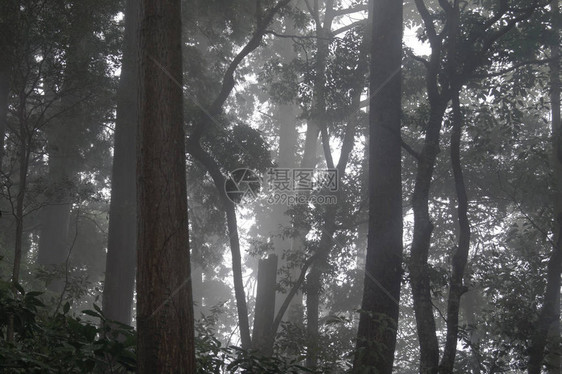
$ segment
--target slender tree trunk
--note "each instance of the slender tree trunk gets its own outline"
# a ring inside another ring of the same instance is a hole
[[[81,102],[89,93],[84,88],[84,83],[90,68],[90,60],[88,52],[88,43],[92,34],[92,24],[93,18],[86,6],[78,4],[76,17],[70,28],[73,32],[68,45],[63,86],[57,118],[46,125],[47,151],[49,156],[48,187],[49,194],[47,204],[43,209],[41,231],[38,250],[38,264],[43,265],[60,265],[66,262],[69,249],[69,227],[72,203],[75,199],[76,191],[76,173],[80,170],[81,158],[77,139],[82,136],[81,130],[88,125],[88,109]],[[61,276],[49,284],[48,288],[55,292],[61,292],[65,286]],[[51,56],[43,57],[48,60]]]
[[[241,342],[242,348],[247,349],[251,349],[251,339],[249,326],[248,313],[242,273],[242,259],[240,249],[236,212],[234,203],[228,199],[224,189],[225,183],[225,179],[218,164],[208,153],[203,150],[198,142],[194,141],[188,141],[188,152],[198,161],[202,163],[211,176],[219,194],[226,214],[229,240],[231,250],[232,262],[233,279],[239,323]]]
[[[312,16],[316,21],[316,46],[315,77],[313,89],[313,100],[310,117],[307,123],[307,135],[304,155],[301,167],[306,168],[314,168],[316,164],[316,146],[318,137],[323,127],[327,126],[324,114],[326,110],[326,68],[329,51],[329,33],[332,27],[334,6],[334,0],[325,0],[325,12],[323,21],[321,24],[318,2],[315,3]],[[306,315],[307,347],[306,368],[315,369],[317,365],[319,349],[319,303],[321,288],[321,276],[328,254],[322,253],[312,265],[306,281]],[[323,231],[320,245],[317,251],[327,252],[325,246],[330,246],[333,233]],[[304,251],[305,238],[308,230],[298,227],[296,241]],[[335,210],[334,217],[329,217],[324,224],[331,226],[331,221],[335,222]]]
[[[23,243],[24,213],[24,207],[27,184],[27,180],[31,148],[31,134],[28,127],[28,123],[26,113],[27,102],[26,98],[25,87],[21,87],[19,94],[18,113],[19,130],[18,137],[20,141],[18,145],[19,164],[18,167],[18,191],[16,197],[15,206],[13,201],[9,201],[12,207],[12,215],[14,216],[16,225],[14,247],[14,258],[12,270],[12,279],[13,291],[17,296],[15,285],[19,284],[20,276]],[[6,336],[7,341],[14,342],[14,316],[9,314]]]
[[[400,132],[401,100],[402,14],[402,2],[393,0],[372,0],[371,7],[373,23],[371,46],[370,102],[369,171],[369,227],[364,288],[353,373],[392,373],[398,323],[400,290],[402,273],[402,205],[401,182],[401,136]]]
[[[228,199],[224,190],[225,179],[216,161],[205,151],[201,148],[200,140],[207,127],[211,126],[215,116],[221,115],[225,103],[236,83],[234,74],[240,63],[260,45],[269,26],[278,12],[288,4],[291,0],[280,0],[265,12],[260,1],[256,3],[257,27],[247,44],[242,49],[232,60],[223,77],[220,92],[209,107],[201,113],[199,120],[195,125],[188,142],[188,151],[193,157],[204,165],[212,178],[223,203],[226,214],[231,248],[234,284],[236,297],[242,348],[251,349],[251,341],[244,287],[242,279],[242,265],[235,207],[233,203]]]
[[[140,105],[137,144],[138,158],[137,171],[138,227],[137,258],[137,315],[138,337],[137,353],[138,373],[195,373],[194,335],[188,230],[185,152],[183,120],[183,104],[181,34],[181,8],[179,0],[141,0],[139,68]]]
[[[554,233],[553,246],[547,268],[546,288],[543,303],[531,342],[529,353],[528,374],[541,374],[543,364],[549,364],[549,372],[560,372],[560,318],[560,295],[562,264],[562,126],[560,110],[561,103],[560,98],[560,59],[559,38],[557,34],[551,46],[551,56],[552,60],[550,64],[552,131],[553,153],[551,158],[554,177],[555,194],[554,209]],[[551,2],[553,29],[558,33],[560,29],[559,19],[560,15],[558,0]],[[545,349],[548,345],[551,352],[545,356]],[[549,334],[549,331],[554,331],[554,334]]]
[[[19,148],[19,169],[18,192],[16,198],[16,205],[13,214],[16,221],[16,229],[14,255],[14,260],[12,274],[12,284],[19,284],[23,242],[24,212],[24,205],[27,186],[27,179],[30,155],[30,134],[25,112],[27,104],[26,95],[23,89],[19,94],[20,99],[19,106],[19,137],[20,141]]]
[[[239,318],[239,325],[242,347],[248,350],[251,346],[251,341],[247,307],[242,272],[242,258],[240,250],[236,212],[234,203],[229,200],[226,204],[226,211],[228,231],[230,242],[232,258],[232,267],[236,301]]]
[[[265,356],[271,356],[273,353],[273,348],[275,332],[272,329],[275,311],[275,292],[277,265],[278,260],[276,255],[270,255],[265,259],[259,260],[256,298],[252,344],[252,348]]]
[[[458,93],[452,98],[453,114],[453,124],[451,136],[451,159],[458,204],[457,212],[459,228],[458,241],[458,245],[455,249],[452,258],[452,270],[448,300],[447,313],[447,330],[444,351],[439,370],[440,374],[452,374],[453,370],[457,347],[459,323],[459,313],[461,296],[466,292],[466,288],[463,284],[464,271],[467,263],[470,244],[470,227],[467,213],[468,207],[468,201],[461,164],[460,155],[460,147],[462,131],[462,117]]]
[[[4,142],[6,131],[8,107],[9,90],[10,92],[9,82],[10,80],[9,67],[5,66],[0,65],[0,171],[2,171],[2,165],[4,153]]]
[[[125,34],[120,82],[118,94],[116,127],[115,134],[111,200],[109,216],[108,245],[105,280],[103,295],[103,308],[106,318],[127,324],[131,324],[135,275],[136,239],[136,185],[135,181],[136,169],[136,130],[138,123],[138,17],[139,8],[138,0],[128,0],[126,4],[125,17]]]
[[[436,374],[438,370],[439,358],[439,348],[436,333],[436,328],[431,297],[428,259],[433,226],[429,214],[429,193],[436,157],[439,150],[439,134],[445,109],[447,104],[434,105],[428,123],[425,141],[419,162],[412,202],[414,214],[414,230],[409,267],[410,271],[410,278],[420,346],[420,374]]]
[[[306,365],[309,368],[316,368],[318,359],[319,349],[319,314],[320,298],[322,286],[321,280],[327,264],[330,251],[332,246],[333,236],[336,230],[336,205],[329,205],[326,209],[321,237],[315,254],[318,254],[316,261],[312,264],[311,269],[307,277],[307,306],[306,310],[307,324],[306,328],[308,339]]]
[[[478,293],[480,291],[476,289],[471,289],[461,298],[461,308],[465,317],[469,332],[469,343],[470,353],[469,364],[471,369],[470,374],[481,374],[482,370],[482,362],[480,350],[480,344],[482,331],[480,329],[477,325],[476,316],[480,314],[479,306],[483,305],[483,301]]]
[[[10,88],[10,81],[13,57],[12,54],[15,42],[14,38],[17,25],[18,10],[16,6],[17,3],[12,1],[3,1],[0,7],[0,14],[2,14],[0,21],[0,50],[3,52],[0,58],[0,171],[2,171],[2,162],[4,154],[4,141],[6,133],[7,123],[8,103]]]
[[[203,265],[199,248],[199,244],[194,240],[194,235],[190,235],[191,261],[191,272],[193,296],[194,319],[196,320],[200,318],[203,311]],[[192,232],[196,232],[197,229],[192,216],[192,220],[191,222]]]
[[[278,167],[291,169],[296,167],[296,161],[298,134],[296,128],[298,113],[297,104],[283,104],[278,106],[276,116],[276,121],[279,125],[279,140]],[[291,227],[291,221],[287,206],[281,205],[274,205],[272,209],[270,220],[269,228],[272,235],[272,241],[276,255],[278,256],[280,269],[287,266],[287,262],[284,255],[286,251],[292,249],[292,238],[282,235],[283,231]],[[298,324],[303,324],[302,311],[302,293],[298,293],[292,300],[285,320]],[[276,292],[276,312],[278,312],[288,292]],[[290,276],[290,280],[293,281],[297,279],[296,269],[287,269]]]

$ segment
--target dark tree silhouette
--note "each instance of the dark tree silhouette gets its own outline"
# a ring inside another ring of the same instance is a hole
[[[354,373],[392,373],[398,320],[403,248],[402,237],[401,152],[401,71],[402,41],[402,2],[391,0],[372,0],[373,23],[371,47],[370,104],[369,183],[369,228],[364,289],[354,367]]]
[[[182,103],[183,94],[182,79],[180,0],[143,0],[141,4],[139,53],[140,57],[140,120],[138,132],[137,194],[138,198],[137,309],[138,342],[137,349],[138,373],[195,373],[193,314],[188,236],[186,176]]]

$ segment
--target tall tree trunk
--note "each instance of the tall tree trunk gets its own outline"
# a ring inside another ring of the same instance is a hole
[[[136,240],[136,185],[135,181],[136,169],[136,131],[138,124],[138,16],[139,9],[138,0],[127,0],[125,14],[125,34],[121,72],[117,101],[117,115],[114,138],[114,152],[112,176],[112,188],[109,215],[108,244],[106,263],[106,270],[103,297],[103,310],[107,318],[127,324],[131,324],[135,274]]]
[[[480,314],[480,306],[484,304],[478,289],[470,289],[463,296],[461,300],[461,306],[468,328],[468,332],[470,355],[469,360],[470,374],[481,374],[482,370],[482,360],[480,350],[480,344],[482,333],[481,328],[478,327],[477,323],[476,316]],[[465,274],[465,281],[469,279]]]
[[[468,199],[462,169],[460,157],[460,147],[462,131],[462,117],[459,99],[459,92],[452,98],[453,118],[453,124],[451,136],[451,159],[458,204],[457,212],[459,228],[458,233],[458,245],[455,249],[452,258],[452,271],[448,298],[447,313],[447,330],[444,351],[439,370],[440,374],[446,374],[453,373],[453,370],[457,347],[459,324],[459,313],[461,296],[466,292],[466,288],[463,284],[464,271],[467,263],[470,244],[470,227],[467,213],[468,207]]]
[[[301,168],[314,168],[316,164],[316,150],[317,138],[323,127],[327,126],[324,114],[326,110],[326,70],[330,41],[330,33],[334,16],[334,0],[324,0],[325,10],[323,22],[320,21],[319,1],[314,2],[314,9],[309,9],[316,24],[316,47],[315,76],[313,90],[313,99],[310,117],[307,124],[307,135],[305,147],[305,152],[302,162]],[[307,347],[306,368],[315,369],[317,365],[319,346],[319,301],[321,289],[321,280],[322,268],[327,260],[327,255],[321,254],[312,265],[310,272],[307,277],[306,288],[306,315]],[[305,238],[308,230],[297,228],[296,243],[304,250]],[[323,232],[321,242],[327,246],[331,245],[333,232]],[[336,222],[330,216],[327,220]],[[319,247],[319,251],[325,247]]]
[[[11,212],[14,217],[16,224],[14,246],[14,257],[12,271],[12,282],[14,293],[17,293],[15,286],[19,284],[23,246],[24,210],[25,197],[27,188],[27,180],[31,150],[32,136],[33,132],[29,128],[28,118],[26,113],[27,105],[27,99],[26,88],[24,84],[25,80],[21,79],[22,85],[19,90],[18,95],[18,113],[17,117],[19,130],[17,136],[19,140],[18,149],[18,181],[17,179],[18,191],[16,197],[15,206],[13,201],[10,201],[11,208]],[[8,323],[6,336],[7,341],[13,342],[14,338],[14,315],[8,315]]]
[[[199,143],[191,139],[188,142],[188,152],[198,161],[202,163],[211,176],[219,194],[226,214],[229,241],[231,250],[233,279],[241,341],[242,348],[247,349],[251,349],[251,340],[248,315],[248,311],[244,287],[242,269],[242,259],[238,231],[236,211],[235,205],[227,196],[224,189],[225,183],[225,178],[222,173],[219,166],[216,162],[206,151],[202,149]]]
[[[271,356],[273,353],[273,348],[275,332],[272,329],[275,311],[275,292],[277,265],[278,260],[276,255],[270,255],[265,259],[259,260],[256,299],[252,344],[252,348],[265,356]]]
[[[444,113],[451,98],[457,96],[462,87],[484,61],[489,52],[499,40],[515,27],[520,22],[532,16],[534,11],[541,6],[536,0],[523,11],[512,17],[496,29],[491,28],[497,23],[493,21],[487,23],[488,29],[475,39],[470,41],[474,45],[474,49],[458,48],[459,41],[462,36],[459,30],[460,18],[460,2],[438,1],[446,18],[443,31],[438,32],[435,23],[435,16],[429,9],[423,0],[413,0],[422,19],[431,49],[430,59],[422,59],[427,70],[426,81],[427,93],[430,106],[429,117],[426,125],[424,144],[420,153],[416,153],[418,163],[412,202],[414,217],[414,228],[409,269],[420,348],[420,374],[436,374],[439,369],[439,349],[432,303],[428,261],[433,227],[429,213],[429,194],[436,158],[439,151],[440,134]],[[492,18],[498,20],[508,13],[511,7],[505,6],[498,9]],[[443,62],[445,53],[448,58]]]
[[[202,149],[200,142],[201,137],[207,128],[211,126],[217,116],[221,114],[225,103],[236,83],[234,73],[245,57],[259,47],[269,26],[278,12],[288,4],[291,0],[280,0],[266,11],[262,7],[261,2],[257,2],[256,17],[257,27],[248,42],[234,58],[224,74],[220,91],[209,107],[202,111],[200,120],[196,123],[188,141],[188,151],[193,157],[204,165],[211,176],[220,195],[226,213],[232,258],[232,265],[235,293],[236,297],[242,348],[251,349],[251,340],[249,328],[248,313],[242,276],[242,265],[235,207],[233,202],[228,199],[224,190],[225,180],[218,164],[209,153]]]
[[[410,271],[410,278],[420,346],[420,374],[437,374],[439,359],[439,352],[430,286],[428,258],[433,227],[429,214],[429,191],[436,158],[439,148],[439,135],[446,104],[434,109],[430,115],[425,142],[419,162],[412,202],[414,214],[414,230],[409,267]]]
[[[137,316],[138,336],[137,351],[138,373],[194,373],[196,369],[194,351],[194,334],[188,229],[185,151],[183,120],[182,55],[181,48],[181,11],[180,0],[141,0],[139,53],[140,59],[139,75],[140,101],[137,147],[138,154],[137,173],[138,225],[137,260]]]
[[[358,332],[357,345],[353,368],[353,373],[392,373],[398,323],[400,290],[402,273],[402,235],[401,146],[400,120],[401,114],[401,74],[403,5],[401,1],[389,0],[372,0],[371,5],[373,24],[371,46],[370,100],[369,171],[369,227],[363,298]]]
[[[10,81],[9,66],[3,66],[8,65],[5,61],[1,61],[0,64],[0,171],[2,171],[2,165],[4,153],[4,140],[6,132],[7,123],[8,103],[9,94],[10,90],[9,81]]]
[[[554,204],[554,233],[553,246],[547,268],[546,288],[543,303],[531,342],[529,353],[528,374],[541,374],[543,364],[550,364],[549,372],[560,373],[560,356],[561,352],[560,345],[560,295],[562,264],[562,132],[560,90],[560,53],[559,42],[560,20],[559,1],[555,0],[551,4],[553,30],[557,33],[551,46],[551,56],[550,69],[552,132],[553,153],[551,159],[554,178],[555,199]],[[545,348],[548,346],[551,353],[545,358]],[[549,334],[549,331],[554,331],[554,334]]]
[[[28,127],[26,111],[27,103],[25,89],[23,86],[19,95],[18,122],[19,120],[19,137],[20,141],[18,153],[19,153],[19,168],[18,191],[16,198],[16,204],[13,212],[16,222],[15,244],[14,253],[14,260],[12,274],[12,281],[14,285],[19,283],[22,256],[23,238],[24,214],[24,205],[27,186],[27,179],[31,149],[31,133]]]
[[[242,265],[242,257],[241,255],[237,221],[235,206],[231,201],[226,202],[226,210],[228,233],[230,240],[232,259],[232,267],[236,301],[239,318],[239,328],[241,336],[241,340],[242,348],[247,349],[251,348],[251,341],[247,306],[243,280]]]
[[[291,103],[289,104],[281,104],[277,106],[275,115],[276,121],[279,125],[279,149],[277,159],[279,168],[292,169],[296,167],[296,160],[298,136],[296,127],[298,114],[298,108],[296,104]],[[283,235],[283,231],[291,228],[291,221],[287,206],[279,205],[272,206],[269,221],[270,236],[272,241],[275,253],[279,260],[278,265],[280,269],[287,267],[287,262],[284,255],[286,251],[292,249],[292,238]],[[302,293],[298,293],[293,299],[285,319],[293,323],[302,324]],[[279,309],[288,293],[289,292],[276,292],[276,314]],[[295,273],[297,269],[287,269],[292,282],[299,276]]]
[[[79,4],[77,9],[74,21],[69,27],[74,31],[68,45],[63,87],[60,102],[56,109],[59,113],[56,118],[46,126],[47,148],[49,158],[48,185],[48,198],[47,205],[43,208],[41,230],[38,251],[38,264],[43,265],[60,265],[66,262],[69,249],[69,227],[72,203],[75,199],[76,191],[76,174],[79,170],[81,162],[77,142],[83,128],[88,125],[87,116],[87,109],[81,102],[88,93],[84,88],[84,83],[90,67],[90,61],[88,51],[88,42],[92,35],[92,25],[93,17],[85,5]],[[65,286],[61,277],[49,283],[48,288],[55,292],[61,292]],[[52,56],[43,56],[48,60]]]
[[[327,265],[334,234],[336,230],[336,205],[331,205],[326,208],[321,238],[315,253],[318,255],[307,277],[307,307],[306,309],[308,345],[307,349],[306,366],[312,369],[316,368],[318,359],[319,349],[319,314],[320,298],[322,286],[321,282],[323,274]]]
[[[3,1],[0,5],[0,13],[2,16],[0,19],[0,50],[3,51],[0,61],[0,171],[2,171],[2,164],[4,153],[4,139],[6,134],[7,124],[8,103],[10,88],[10,79],[12,67],[13,53],[13,48],[15,45],[15,31],[17,24],[18,10],[16,6],[17,3],[12,1]]]

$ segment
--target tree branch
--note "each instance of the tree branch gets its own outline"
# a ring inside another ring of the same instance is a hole
[[[436,31],[435,26],[433,22],[432,17],[426,5],[425,4],[424,0],[415,0],[416,6],[425,25],[426,30],[429,38],[430,44],[432,44],[436,42],[438,38]]]
[[[357,21],[350,24],[342,27],[331,32],[331,35],[338,35],[354,28],[362,26],[367,25],[367,20],[359,20],[361,21]]]
[[[518,69],[518,68],[530,65],[538,64],[538,65],[552,62],[554,58],[547,58],[545,59],[540,59],[525,61],[515,64],[509,68],[504,69],[496,72],[485,74],[473,75],[474,78],[488,78],[500,76],[506,74],[510,72]]]
[[[421,63],[427,68],[429,68],[429,61],[420,56],[415,55],[411,49],[410,48],[406,48],[406,53],[408,56]]]
[[[256,29],[251,38],[241,51],[236,55],[225,72],[222,82],[221,90],[211,105],[208,111],[203,111],[207,118],[205,121],[198,121],[193,130],[191,138],[198,141],[201,136],[206,123],[215,116],[219,115],[225,102],[234,88],[235,84],[234,74],[236,70],[245,57],[255,50],[260,44],[273,18],[281,8],[287,5],[292,0],[280,0],[276,5],[263,15],[259,12],[255,15],[258,17]]]
[[[421,158],[421,157],[420,153],[416,151],[408,144],[402,139],[401,141],[401,145],[404,150],[405,150],[413,157],[419,162]]]
[[[367,4],[363,4],[356,7],[344,9],[336,10],[332,13],[334,17],[339,17],[345,15],[368,10],[368,6]]]

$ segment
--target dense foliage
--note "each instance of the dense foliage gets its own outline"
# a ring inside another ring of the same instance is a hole
[[[184,87],[183,94],[190,251],[195,318],[197,367],[200,373],[342,373],[351,371],[361,310],[369,216],[368,171],[369,120],[369,21],[367,0],[314,0],[285,2],[270,0],[183,0],[182,14]],[[556,89],[559,85],[559,15],[553,1],[415,0],[404,4],[401,119],[404,250],[395,373],[420,373],[421,351],[429,345],[440,362],[451,330],[456,330],[452,372],[471,373],[526,372],[546,320],[550,328],[549,342],[539,354],[543,373],[557,366],[559,308],[548,315],[550,280],[560,278],[553,266],[561,244],[562,137],[556,123]],[[111,164],[118,146],[114,140],[120,100],[121,59],[126,48],[125,1],[20,0],[0,3],[0,257],[0,371],[17,373],[128,372],[136,369],[136,301],[128,304],[130,325],[106,320],[102,305],[112,190]],[[241,337],[257,331],[259,261],[273,254],[278,257],[273,314],[265,316],[276,329],[266,347],[243,344]],[[286,179],[285,191],[266,183],[273,172],[338,169],[337,192],[318,185],[299,192]],[[465,263],[458,266],[460,241],[458,167],[463,174],[469,237]],[[265,183],[250,183],[251,198],[232,202],[224,189],[237,188],[246,168]],[[450,320],[453,278],[456,282],[458,324]],[[416,221],[427,239],[421,251],[416,238]],[[134,274],[136,261],[133,255],[126,259],[129,274]],[[434,325],[421,332],[420,314]],[[337,204],[317,203],[327,196],[336,198]]]

